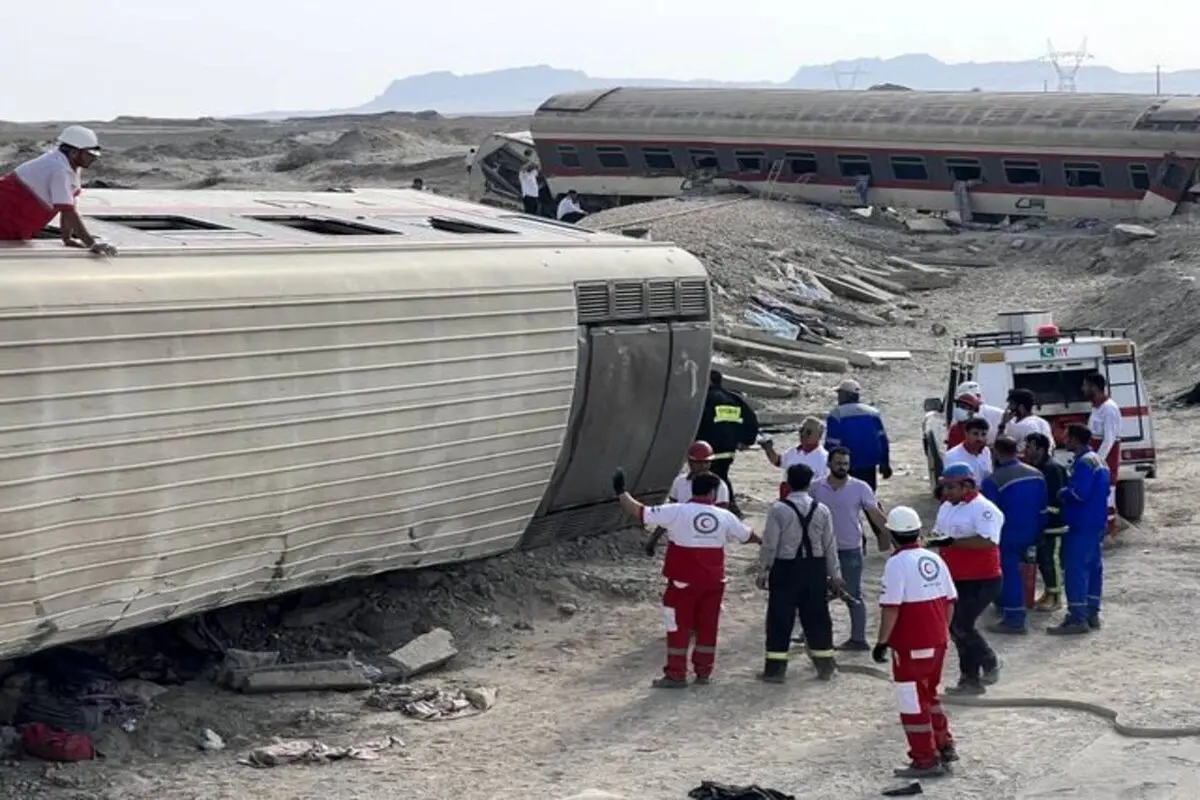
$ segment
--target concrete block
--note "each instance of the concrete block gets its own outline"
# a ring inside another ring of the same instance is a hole
[[[231,677],[230,686],[244,693],[258,693],[331,690],[338,691],[352,691],[370,688],[374,683],[373,677],[363,665],[348,658],[333,660],[267,666],[234,673]]]
[[[453,634],[442,628],[437,628],[414,639],[399,649],[389,654],[388,659],[401,670],[402,678],[406,680],[414,676],[443,666],[456,656],[458,652],[454,645]]]

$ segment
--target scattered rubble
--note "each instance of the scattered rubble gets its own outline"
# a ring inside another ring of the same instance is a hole
[[[375,710],[401,713],[407,716],[423,721],[458,719],[483,713],[491,709],[496,703],[498,690],[491,687],[471,687],[459,689],[446,689],[434,686],[417,686],[405,684],[377,687],[366,700],[366,705]]]
[[[403,741],[393,735],[385,739],[372,741],[357,745],[335,747],[316,740],[277,740],[270,744],[256,748],[238,760],[238,763],[258,768],[267,768],[290,764],[316,764],[342,760],[379,760],[381,751],[405,746]]]
[[[201,731],[199,738],[198,746],[201,750],[208,751],[219,751],[225,749],[225,743],[222,737],[211,729],[206,728]]]
[[[1132,241],[1156,238],[1158,235],[1157,231],[1141,225],[1124,223],[1115,225],[1112,228],[1111,233],[1114,240],[1119,243],[1126,243]]]
[[[446,664],[458,654],[452,633],[443,628],[437,628],[414,639],[404,646],[388,655],[388,659],[400,669],[400,679],[406,679],[437,668]]]

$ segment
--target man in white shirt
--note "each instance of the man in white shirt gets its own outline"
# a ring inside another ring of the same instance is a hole
[[[476,158],[476,148],[470,148],[464,159],[467,174],[470,175]]]
[[[540,208],[540,198],[539,173],[536,165],[531,161],[525,164],[520,171],[519,177],[522,194],[523,211],[527,214],[538,215]]]
[[[1120,465],[1122,414],[1121,408],[1107,395],[1107,382],[1104,376],[1097,372],[1084,377],[1082,388],[1083,393],[1093,407],[1086,424],[1092,436],[1089,446],[1108,467],[1110,486],[1108,505],[1108,536],[1116,533],[1115,489],[1117,485]]]
[[[1049,423],[1039,416],[1033,414],[1036,398],[1032,391],[1025,389],[1014,389],[1008,393],[1008,406],[999,424],[998,434],[1014,439],[1018,445],[1018,455],[1024,455],[1025,441],[1030,434],[1040,434],[1053,441],[1053,435]]]
[[[559,221],[574,224],[583,218],[586,214],[578,202],[578,196],[576,191],[572,189],[568,191],[558,204],[556,217]]]
[[[829,473],[828,460],[829,454],[821,444],[821,439],[824,433],[824,424],[815,417],[807,417],[801,422],[798,445],[781,453],[775,451],[772,438],[764,437],[760,441],[763,451],[770,463],[781,469],[781,477],[779,489],[779,499],[784,499],[788,494],[787,471],[794,464],[804,464],[812,470],[814,482],[824,479]]]
[[[944,468],[956,464],[965,464],[970,468],[976,486],[981,485],[984,479],[991,475],[993,468],[991,451],[987,444],[989,429],[989,423],[981,417],[972,417],[964,423],[965,440],[948,451],[944,459]]]

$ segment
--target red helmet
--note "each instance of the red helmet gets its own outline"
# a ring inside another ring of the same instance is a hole
[[[687,460],[697,462],[711,462],[714,458],[715,453],[711,445],[704,441],[700,440],[692,443],[688,449]]]

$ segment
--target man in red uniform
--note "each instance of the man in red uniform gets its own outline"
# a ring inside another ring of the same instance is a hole
[[[915,778],[946,775],[948,764],[958,759],[950,727],[939,701],[938,693],[948,642],[948,622],[958,595],[947,564],[935,553],[920,545],[921,521],[916,511],[908,507],[896,507],[887,516],[887,525],[895,550],[886,563],[881,585],[881,618],[878,642],[872,651],[876,663],[885,663],[889,648],[892,653],[892,670],[901,720],[909,747],[909,765],[894,770],[896,777]]]
[[[1120,407],[1106,393],[1107,383],[1105,377],[1097,372],[1084,377],[1081,390],[1093,406],[1087,424],[1092,436],[1089,446],[1108,467],[1110,487],[1108,502],[1108,525],[1107,534],[1112,537],[1116,532],[1115,489],[1117,485],[1121,454],[1121,433],[1122,415]]]
[[[683,688],[687,686],[687,663],[690,649],[697,684],[708,684],[714,667],[719,621],[725,586],[725,544],[730,540],[742,543],[758,543],[760,539],[731,512],[715,505],[721,479],[710,473],[701,473],[692,479],[691,497],[687,502],[650,506],[643,505],[626,492],[625,475],[620,468],[613,475],[613,488],[623,509],[646,524],[663,526],[667,531],[668,545],[662,572],[668,583],[663,598],[663,615],[667,632],[667,658],[663,676],[652,683],[655,688]]]

